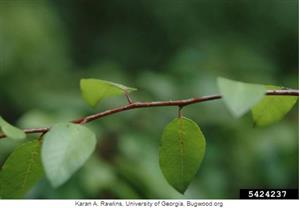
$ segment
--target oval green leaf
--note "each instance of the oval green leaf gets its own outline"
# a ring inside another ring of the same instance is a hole
[[[10,124],[6,121],[0,116],[0,125],[1,129],[5,135],[9,138],[18,140],[26,138],[26,134],[20,129]]]
[[[43,174],[43,170],[40,157],[40,143],[38,140],[27,142],[17,147],[14,152],[13,151],[5,162],[0,172],[0,198],[7,199],[11,199],[22,198],[32,187],[35,184],[42,178]]]
[[[121,95],[124,95],[125,92],[129,93],[137,89],[133,88],[132,88],[119,84],[103,80],[95,79],[81,79],[80,82],[80,87],[82,95],[84,99],[87,103],[93,107],[101,100],[106,97]]]
[[[184,118],[177,118],[170,122],[165,128],[163,132],[161,140],[159,156],[160,168],[164,176],[170,185],[174,187],[177,191],[183,194],[194,177],[197,172],[204,157],[206,144],[205,138],[197,124],[191,120],[183,117]]]
[[[297,102],[298,98],[297,96],[265,96],[259,103],[252,108],[252,117],[254,122],[254,126],[266,126],[272,124],[281,120],[292,108],[295,104]],[[281,87],[275,86],[266,86],[267,89],[272,90],[276,90],[281,89]]]
[[[50,182],[53,187],[57,187],[61,185],[69,179],[72,175],[75,172],[83,165],[95,149],[96,141],[96,137],[94,133],[87,128],[83,126],[78,124],[66,123],[58,123],[51,128],[44,136],[42,148],[42,161],[45,171],[46,175]]]
[[[265,95],[266,89],[264,85],[246,83],[227,79],[225,78],[219,77],[217,81],[220,92],[223,97],[223,99],[230,112],[236,117],[240,117],[247,112],[256,104],[261,100],[263,99]]]

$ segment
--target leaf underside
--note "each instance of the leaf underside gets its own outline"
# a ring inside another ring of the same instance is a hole
[[[120,95],[124,95],[125,92],[129,93],[137,89],[133,88],[132,88],[119,84],[103,80],[95,79],[81,79],[80,82],[80,87],[82,95],[84,99],[87,103],[93,107],[97,105],[97,103],[101,101],[102,99],[107,97]]]
[[[184,118],[177,118],[170,122],[165,128],[162,135],[160,147],[159,156],[160,168],[163,174],[170,185],[174,187],[177,191],[183,194],[194,177],[198,170],[203,159],[205,152],[205,147],[206,145],[205,138],[197,124],[191,120],[183,117]]]
[[[261,101],[252,108],[252,115],[253,121],[255,126],[266,126],[272,124],[281,120],[292,108],[295,104],[297,102],[298,98],[297,96],[265,96]],[[272,90],[276,90],[281,89],[281,87],[275,86],[266,86],[267,89]]]
[[[265,95],[266,89],[264,85],[245,83],[227,79],[225,78],[219,77],[217,81],[220,92],[222,94],[224,102],[231,113],[233,115],[236,117],[240,117],[244,114],[248,112],[251,108],[261,100],[263,99]]]
[[[51,128],[45,135],[42,147],[42,160],[46,175],[50,182],[53,187],[58,187],[64,183],[82,166],[92,153],[94,151],[96,143],[96,137],[94,133],[87,128],[83,126],[78,124],[66,123],[58,123]]]
[[[27,142],[17,147],[15,150],[8,158],[5,162],[0,172],[0,198],[9,199],[13,199],[22,198],[32,187],[35,184],[42,178],[43,174],[43,170],[40,157],[40,143],[37,139],[33,141]]]

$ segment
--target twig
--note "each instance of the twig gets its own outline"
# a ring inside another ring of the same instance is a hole
[[[71,121],[73,123],[80,124],[84,124],[103,117],[129,110],[139,108],[159,107],[166,106],[177,106],[181,108],[185,106],[197,103],[220,99],[223,97],[220,95],[211,95],[209,96],[205,96],[197,98],[192,98],[180,100],[170,101],[165,101],[143,102],[132,102],[126,105],[104,111]],[[266,91],[266,95],[271,96],[299,96],[299,91],[297,90],[290,89],[288,90],[268,90]],[[38,133],[43,133],[47,132],[50,128],[48,127],[44,127],[46,128],[32,128],[24,129],[25,134]],[[0,134],[0,139],[7,137],[3,134]]]

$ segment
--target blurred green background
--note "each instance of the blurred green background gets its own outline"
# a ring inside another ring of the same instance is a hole
[[[216,77],[221,76],[242,81],[298,88],[298,0],[186,0],[139,0],[124,1],[120,0],[86,1],[82,0],[58,1],[0,0],[0,114],[9,121],[21,127],[39,127],[48,126],[59,121],[65,121],[127,103],[124,98],[112,98],[103,102],[95,109],[89,108],[82,100],[79,89],[79,79],[88,77],[108,80],[139,88],[137,92],[132,95],[133,99],[141,101],[178,99],[212,94],[217,93]],[[298,188],[298,108],[294,108],[283,121],[266,128],[253,128],[250,114],[238,120],[231,117],[221,100],[188,106],[184,110],[184,115],[198,122],[207,140],[207,150],[205,158],[197,175],[184,195],[177,193],[165,180],[159,168],[158,155],[160,136],[165,125],[177,115],[177,108],[167,107],[134,110],[107,117],[87,125],[98,134],[99,144],[96,151],[86,164],[64,185],[56,190],[50,187],[46,179],[42,179],[25,197],[30,198],[197,198],[205,199],[216,198],[239,198],[239,188]],[[0,142],[0,165],[17,144],[3,138]]]

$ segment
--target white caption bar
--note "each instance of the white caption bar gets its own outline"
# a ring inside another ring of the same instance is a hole
[[[171,208],[173,207],[178,208],[195,208],[199,207],[216,208],[237,208],[244,207],[242,208],[265,207],[296,207],[297,204],[300,205],[300,200],[0,200],[0,207],[7,208],[17,208],[22,207],[39,208],[43,207],[44,208],[97,208],[97,207],[110,208],[114,207],[119,208],[139,207],[148,208],[158,207]]]

